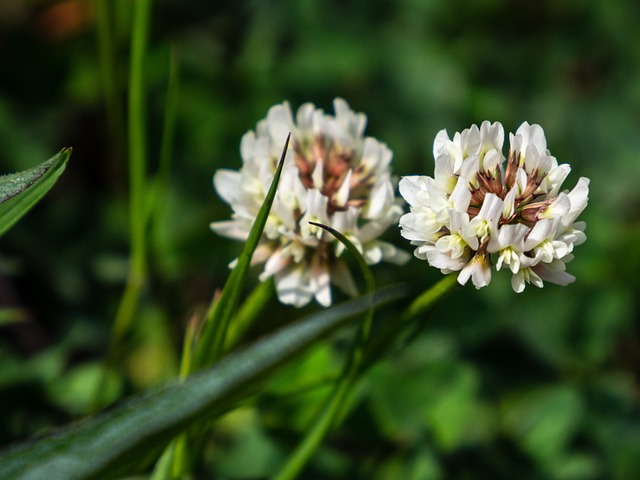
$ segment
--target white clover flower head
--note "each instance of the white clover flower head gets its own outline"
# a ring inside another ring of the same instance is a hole
[[[253,263],[265,265],[260,280],[274,276],[278,298],[283,303],[301,307],[315,298],[320,305],[327,306],[332,303],[331,281],[349,295],[357,294],[356,286],[341,257],[345,249],[329,232],[309,223],[314,222],[329,226],[345,235],[360,251],[369,264],[376,264],[383,260],[398,263],[408,260],[406,253],[379,239],[380,235],[402,215],[401,201],[394,193],[390,165],[393,154],[386,145],[373,138],[364,136],[366,115],[352,111],[346,101],[338,98],[334,102],[335,115],[331,115],[309,103],[302,105],[294,117],[288,102],[271,107],[265,120],[258,122],[256,130],[245,134],[241,143],[242,168],[238,171],[220,170],[214,175],[214,186],[218,193],[233,209],[232,220],[211,223],[213,230],[224,236],[240,240],[246,239],[271,183],[286,136],[291,131],[291,139],[277,192],[261,242],[253,257]]]
[[[426,176],[409,176],[402,178],[399,184],[400,193],[410,206],[410,212],[400,218],[401,235],[416,246],[414,255],[445,273],[458,272],[458,282],[464,285],[470,279],[477,289],[490,284],[491,266],[495,263],[496,270],[507,269],[511,271],[513,290],[522,293],[527,282],[542,288],[544,280],[565,286],[576,279],[566,272],[566,263],[573,259],[573,247],[585,241],[585,223],[575,221],[587,205],[589,179],[582,177],[571,192],[560,192],[561,186],[571,170],[568,164],[558,165],[556,158],[550,155],[543,129],[539,125],[523,123],[514,134],[509,134],[510,148],[506,160],[503,154],[504,130],[501,124],[485,121],[479,128],[475,125],[450,139],[445,129],[439,132],[434,141],[435,172],[433,178]]]

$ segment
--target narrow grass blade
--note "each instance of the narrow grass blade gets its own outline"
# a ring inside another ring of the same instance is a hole
[[[365,284],[365,292],[372,292],[375,288],[375,281],[372,273],[364,258],[360,252],[350,240],[342,233],[329,226],[314,222],[308,222],[311,224],[324,229],[337,238],[345,247],[354,258],[363,277]]]
[[[0,177],[0,236],[4,233],[34,206],[53,186],[64,170],[71,154],[71,148],[65,148],[53,157],[37,166],[28,170]]]
[[[270,188],[255,220],[246,242],[229,277],[219,298],[211,310],[204,328],[203,334],[198,344],[195,361],[195,368],[200,368],[214,361],[222,354],[229,322],[235,311],[238,304],[240,295],[249,270],[251,258],[260,240],[275,198],[277,187],[284,163],[290,139],[290,133],[286,139],[282,154],[275,172]]]
[[[194,374],[183,382],[178,382],[133,398],[122,404],[84,421],[12,448],[0,454],[0,478],[19,480],[39,478],[63,478],[67,480],[120,478],[144,466],[171,438],[188,427],[219,416],[233,407],[240,400],[250,395],[257,385],[285,363],[290,361],[323,338],[362,315],[371,306],[377,307],[404,298],[406,288],[395,286],[329,308],[306,317],[273,333],[244,350],[227,356],[210,369]]]

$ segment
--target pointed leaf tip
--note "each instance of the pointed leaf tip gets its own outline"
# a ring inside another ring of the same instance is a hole
[[[63,149],[50,159],[30,169],[17,173],[6,175],[0,177],[0,236],[12,226],[36,204],[52,187],[64,170],[72,152],[72,148],[68,147]]]

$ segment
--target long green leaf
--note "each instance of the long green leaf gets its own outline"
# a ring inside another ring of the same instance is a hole
[[[71,148],[65,148],[50,159],[31,169],[13,174],[0,177],[0,235],[2,235],[24,215],[44,196],[55,183],[64,170],[71,153]]]
[[[151,455],[156,453],[177,433],[198,422],[218,416],[231,408],[241,399],[251,394],[258,383],[311,345],[362,315],[367,309],[401,299],[405,296],[405,288],[395,286],[318,312],[275,332],[242,351],[230,354],[208,370],[193,375],[185,381],[148,392],[87,420],[18,446],[0,454],[0,477],[14,480],[35,479],[93,479],[114,478],[129,473],[141,464],[152,460]]]

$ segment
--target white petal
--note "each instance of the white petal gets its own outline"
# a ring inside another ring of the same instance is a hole
[[[354,297],[358,295],[358,290],[351,274],[345,264],[339,261],[334,264],[331,269],[331,279],[333,283],[345,293],[350,296]]]
[[[488,121],[484,121],[480,127],[480,136],[482,144],[482,149],[486,152],[492,149],[499,151],[501,151],[504,143],[504,129],[501,123],[497,122],[492,124]]]
[[[468,256],[455,259],[451,258],[450,253],[445,253],[441,252],[434,247],[423,246],[422,249],[417,249],[415,253],[418,257],[418,253],[423,254],[426,258],[429,264],[435,268],[444,269],[451,271],[459,271],[467,264]]]
[[[479,289],[489,284],[491,279],[491,271],[488,259],[476,254],[459,273],[457,280],[461,285],[465,285],[470,277],[476,289]]]
[[[291,262],[291,256],[286,254],[282,249],[278,249],[272,253],[272,254],[267,260],[265,264],[264,269],[260,276],[260,281],[263,281],[272,276],[280,272],[288,266]]]
[[[234,220],[212,222],[209,227],[218,234],[232,239],[245,241],[248,237],[251,225],[246,222],[241,222]]]
[[[528,251],[534,248],[544,241],[553,238],[557,229],[558,221],[557,219],[542,219],[537,222],[531,230],[524,244],[524,250]]]
[[[344,206],[349,198],[350,188],[351,179],[353,170],[350,169],[347,174],[342,184],[334,196],[333,199],[336,205],[340,206]]]
[[[275,145],[280,145],[280,151],[287,136],[294,128],[291,110],[288,102],[283,102],[282,104],[273,106],[269,111],[266,118],[266,122],[270,138]]]
[[[494,149],[491,149],[486,153],[484,157],[482,166],[483,170],[493,173],[498,171],[500,166],[502,162],[502,156],[500,152]]]
[[[557,259],[550,263],[545,264],[541,263],[531,268],[539,275],[541,279],[558,285],[565,286],[575,281],[575,277],[565,271],[564,272],[565,264],[560,260]],[[562,267],[559,267],[561,263]]]
[[[590,183],[589,179],[585,177],[581,177],[572,191],[567,195],[571,206],[569,212],[562,220],[563,225],[567,226],[572,224],[579,215],[586,207],[588,202],[589,184]]]
[[[458,180],[454,174],[450,155],[446,153],[436,157],[435,163],[434,178],[436,183],[441,190],[447,193],[451,193],[453,190]]]
[[[567,194],[561,192],[557,198],[543,211],[539,214],[540,218],[547,219],[551,219],[556,218],[560,219],[567,216],[570,211],[571,207],[571,203]]]
[[[459,181],[454,189],[449,200],[449,205],[453,206],[454,209],[461,212],[465,212],[468,210],[471,198],[471,193],[469,189],[463,184],[465,183]]]
[[[546,189],[548,192],[548,196],[551,197],[557,196],[562,185],[564,181],[570,172],[571,168],[568,164],[562,164],[550,170],[545,180]]]
[[[537,151],[540,155],[545,154],[547,150],[547,144],[544,132],[541,126],[536,124],[530,125],[525,121],[516,131],[516,136],[520,135],[522,138],[522,142],[520,146],[520,151],[524,154],[526,150],[527,146],[531,145],[535,147]]]
[[[314,187],[318,190],[322,190],[324,183],[324,171],[323,173],[324,165],[324,161],[317,161],[314,170],[312,174],[312,178]]]
[[[422,205],[428,205],[429,196],[428,196],[426,179],[430,177],[415,175],[417,176],[407,176],[401,178],[398,187],[401,195],[409,205],[413,206]]]
[[[296,265],[285,270],[277,274],[275,278],[276,291],[279,299],[282,303],[293,305],[297,307],[303,306],[310,302],[313,297],[313,292],[310,287],[310,280],[307,266],[301,265]]]
[[[311,268],[311,281],[310,286],[314,293],[315,298],[320,305],[327,307],[331,305],[332,299],[330,285],[330,277],[327,265],[320,260],[318,255],[314,255]]]
[[[507,194],[504,199],[502,217],[508,219],[514,214],[515,210],[515,199],[517,195],[517,188],[514,186]]]
[[[226,169],[219,169],[214,175],[213,180],[215,189],[225,202],[233,206],[233,204],[237,202],[238,194],[242,188],[242,176],[240,172]]]
[[[394,197],[393,187],[390,181],[383,182],[380,182],[374,186],[372,191],[370,194],[369,202],[364,211],[364,217],[367,219],[375,219],[384,216],[385,211],[392,205]]]
[[[433,157],[434,159],[438,157],[443,149],[446,147],[450,140],[448,135],[446,129],[442,129],[444,130],[439,131],[436,136],[434,141],[433,150]]]

